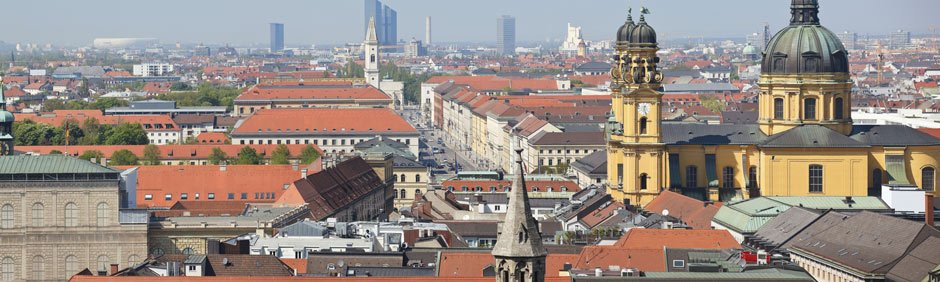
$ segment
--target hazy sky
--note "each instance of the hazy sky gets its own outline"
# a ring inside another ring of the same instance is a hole
[[[1,42],[61,43],[89,45],[94,37],[155,37],[166,43],[180,42],[195,43],[268,44],[268,22],[285,23],[285,37],[288,45],[336,43],[359,41],[363,38],[363,2],[359,0],[40,0],[15,1],[10,0],[3,3]],[[654,13],[647,18],[662,38],[709,37],[743,37],[747,34],[759,31],[763,22],[769,22],[774,31],[788,24],[790,0],[459,0],[387,0],[383,1],[398,11],[399,39],[424,38],[424,17],[433,16],[433,41],[495,41],[496,18],[503,13],[517,17],[518,41],[530,41],[563,38],[567,22],[582,26],[586,39],[611,39],[625,18],[626,8],[630,4],[637,13],[640,6],[646,6]],[[940,0],[821,0],[821,22],[834,31],[852,30],[861,34],[878,34],[903,29],[918,33],[926,33],[930,24],[940,26],[940,20],[934,16],[940,9]]]

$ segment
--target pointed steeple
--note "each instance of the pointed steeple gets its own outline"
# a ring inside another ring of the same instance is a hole
[[[522,163],[522,150],[517,147],[514,168],[515,174],[509,194],[509,200],[507,212],[497,241],[492,252],[493,256],[511,258],[533,258],[546,256],[547,252],[543,246],[538,224],[532,215],[524,177],[524,171]]]
[[[375,22],[375,17],[370,17],[370,19],[366,36],[366,43],[373,43],[373,42],[377,43],[378,42],[377,38],[377,34]]]

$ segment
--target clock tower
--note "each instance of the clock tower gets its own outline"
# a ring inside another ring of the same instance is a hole
[[[657,44],[655,31],[645,20],[646,10],[638,21],[625,35],[623,26],[618,34],[618,49],[611,75],[615,83],[612,91],[613,111],[612,120],[608,122],[608,178],[610,185],[607,190],[615,199],[628,202],[634,205],[644,205],[654,198],[666,184],[663,171],[665,147],[662,140],[661,121],[661,90],[662,75],[658,68],[659,58],[656,53],[659,49]],[[632,24],[632,20],[628,20],[625,26]]]

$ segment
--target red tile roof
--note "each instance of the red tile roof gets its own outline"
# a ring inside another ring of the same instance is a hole
[[[301,169],[296,170],[290,165],[226,165],[223,170],[221,166],[186,166],[142,166],[138,168],[137,185],[137,206],[142,207],[170,207],[180,200],[185,192],[189,201],[249,201],[263,203],[273,203],[285,192],[292,182],[302,177]],[[152,195],[152,200],[145,199],[146,195]],[[210,193],[214,193],[214,199],[209,199]],[[169,194],[170,201],[164,197]],[[230,193],[234,198],[228,197]]]
[[[350,108],[344,109],[322,108],[292,109],[279,108],[281,109],[264,109],[255,113],[241,124],[233,133],[238,134],[279,134],[283,133],[340,134],[344,133],[351,134],[408,133],[417,133],[416,129],[392,110],[384,108]]]
[[[372,193],[377,189],[384,189],[385,185],[373,169],[361,157],[354,157],[337,165],[293,182],[283,196],[278,199],[276,203],[289,205],[304,204],[309,204],[312,217],[316,220],[324,220],[339,209],[355,202],[361,198]]]
[[[146,131],[179,131],[180,129],[176,122],[168,115],[125,115],[119,116],[103,115],[101,111],[97,110],[56,110],[50,113],[40,115],[39,113],[19,114],[15,115],[18,121],[31,120],[35,122],[56,126],[61,126],[65,120],[73,120],[80,123],[87,119],[92,118],[96,119],[99,123],[112,125],[124,123],[138,123],[142,125]]]
[[[197,143],[206,144],[224,144],[231,140],[226,133],[222,132],[205,132],[197,135],[196,140]]]
[[[455,252],[443,252],[440,254],[439,277],[443,278],[458,277],[483,277],[483,269],[491,265],[495,265],[495,258],[488,252],[461,253]],[[578,259],[578,255],[572,254],[549,254],[546,258],[546,277],[560,277],[559,272],[563,267],[565,263],[573,263]],[[487,277],[492,281],[493,277]]]
[[[598,268],[606,270],[611,266],[618,266],[622,268],[633,268],[648,272],[662,272],[666,270],[665,263],[666,258],[663,249],[628,249],[609,246],[588,246],[583,249],[576,262],[573,263],[573,268],[577,269],[588,270]]]
[[[635,228],[628,231],[616,242],[614,246],[627,249],[652,249],[661,250],[665,248],[704,249],[740,249],[741,245],[736,240],[727,230],[700,230],[678,229],[643,229]]]
[[[391,100],[391,98],[379,89],[371,86],[359,86],[347,85],[327,87],[317,87],[301,86],[293,87],[279,86],[273,87],[261,85],[250,88],[241,93],[236,99],[236,101],[267,100],[277,100],[296,99],[300,100],[317,99],[345,99],[368,100]]]
[[[668,210],[668,215],[679,219],[695,229],[711,229],[711,221],[720,208],[719,206],[713,204],[705,205],[704,202],[670,191],[663,191],[643,208],[648,211],[662,215],[664,210]]]
[[[518,90],[524,89],[539,90],[557,90],[558,86],[555,80],[545,79],[531,79],[509,78],[494,76],[437,76],[429,79],[424,83],[435,84],[440,84],[451,81],[459,85],[466,85],[475,90],[482,91],[501,91],[507,88]]]
[[[206,160],[215,148],[221,149],[227,156],[232,157],[236,156],[244,146],[250,147],[254,149],[264,158],[269,158],[272,152],[279,145],[271,144],[254,144],[248,145],[226,144],[219,144],[217,145],[156,145],[159,149],[162,160]],[[146,145],[91,145],[87,146],[19,146],[15,149],[19,151],[33,153],[44,155],[49,154],[54,150],[61,152],[66,152],[71,155],[78,156],[87,151],[95,150],[101,152],[105,157],[110,159],[113,153],[119,150],[126,149],[138,156],[143,156],[143,152]],[[290,144],[286,145],[293,156],[297,156],[307,145],[301,144]],[[316,145],[309,145],[313,147],[322,152]]]
[[[376,281],[399,282],[431,281],[442,282],[490,282],[495,279],[492,277],[428,277],[424,276],[420,277],[343,277],[339,279],[335,277],[310,277],[294,276],[290,277],[280,276],[170,276],[163,277],[145,276],[105,276],[75,275],[69,279],[69,282],[148,282],[152,281],[159,282],[187,282],[191,281],[206,282],[243,282],[266,281],[332,281],[355,282],[369,282]],[[546,277],[545,282],[567,282],[571,281],[571,277]]]

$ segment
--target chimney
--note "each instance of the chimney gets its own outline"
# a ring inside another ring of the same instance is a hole
[[[224,172],[228,170],[227,169],[226,161],[222,160],[224,161],[220,161],[220,163],[219,167],[220,171]]]
[[[90,161],[91,163],[98,164],[97,158],[91,158]]]
[[[298,171],[299,167],[299,163],[298,160],[291,160],[290,163],[291,163],[291,167],[293,171]]]
[[[118,272],[119,268],[119,265],[117,264],[110,264],[110,275],[113,275]]]
[[[306,168],[305,169],[301,169],[301,178],[306,178],[308,171]]]
[[[934,226],[934,195],[929,194],[925,194],[925,224],[932,227]]]

